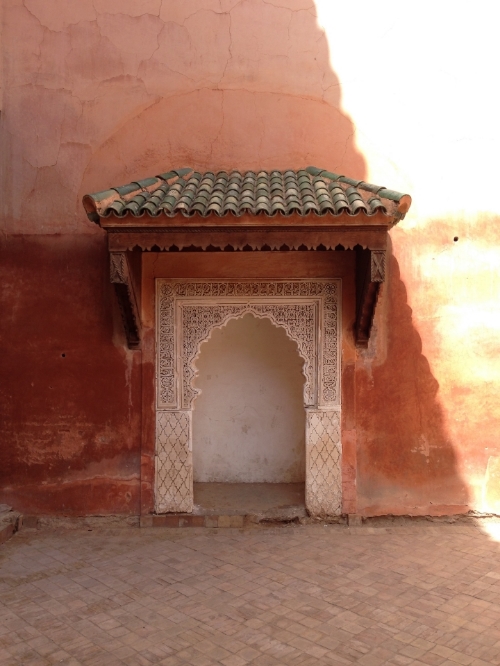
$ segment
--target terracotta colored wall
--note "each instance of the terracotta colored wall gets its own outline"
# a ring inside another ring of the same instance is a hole
[[[498,172],[498,101],[493,94],[498,47],[492,20],[455,11],[450,1],[427,6],[409,7],[387,0],[376,6],[358,3],[355,15],[337,0],[183,0],[3,0],[2,202],[3,307],[2,410],[2,497],[26,511],[135,513],[138,503],[140,432],[140,353],[125,350],[107,272],[104,234],[84,217],[80,195],[180,166],[207,168],[297,168],[313,164],[412,193],[415,205],[393,234],[390,277],[379,302],[374,337],[368,350],[357,353],[356,372],[345,377],[356,386],[358,485],[358,510],[365,513],[452,512],[473,508],[500,512],[499,387],[499,205],[494,186]],[[353,447],[353,423],[346,434]]]
[[[139,513],[140,425],[141,376],[138,356],[126,349],[120,318],[108,279],[107,252],[98,238],[77,236],[38,236],[2,238],[0,245],[2,260],[0,269],[3,300],[0,411],[2,438],[0,461],[2,484],[1,500],[27,512],[72,514]]]

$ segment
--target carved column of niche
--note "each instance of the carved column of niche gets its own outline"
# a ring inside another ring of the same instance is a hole
[[[306,409],[306,481],[305,486],[306,506],[309,513],[315,516],[332,516],[341,514],[342,502],[342,471],[341,467],[342,453],[340,422],[340,367],[339,360],[340,338],[340,285],[335,280],[324,284],[322,292],[322,315],[319,322],[320,354],[319,372],[321,378],[319,400],[316,408]]]
[[[321,340],[319,362],[320,388],[318,406],[323,408],[336,407],[339,403],[340,392],[339,385],[340,368],[339,343],[340,319],[340,284],[336,281],[331,281],[323,284],[322,297],[322,310],[319,322],[319,336]]]
[[[320,410],[308,409],[306,420],[306,477],[305,490],[306,508],[311,515],[318,516],[331,516],[340,515],[342,506],[341,442],[340,429],[340,410]]]
[[[156,397],[158,409],[178,409],[177,372],[176,367],[177,361],[175,312],[175,298],[173,286],[166,281],[162,280],[157,282],[156,314],[157,318],[156,328],[157,332],[156,367],[157,376]]]
[[[155,472],[156,490],[155,495],[156,513],[183,512],[191,513],[193,509],[193,476],[191,411],[156,411],[156,467]]]

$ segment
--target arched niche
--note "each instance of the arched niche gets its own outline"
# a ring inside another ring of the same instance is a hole
[[[312,515],[338,515],[341,510],[340,375],[340,280],[186,280],[158,279],[156,293],[157,364],[156,463],[155,498],[157,513],[193,511],[192,411],[198,390],[193,382],[196,372],[195,364],[201,346],[217,328],[224,326],[229,320],[251,314],[259,318],[269,318],[274,325],[285,329],[287,336],[294,341],[303,360],[304,380],[303,405],[306,410],[306,493],[306,506]]]
[[[297,344],[289,338],[283,327],[276,327],[268,317],[258,317],[250,312],[230,320],[224,326],[213,329],[209,338],[202,343],[194,363],[196,370],[194,385],[198,392],[193,405],[192,429],[194,482],[243,483],[300,483],[305,481],[305,425],[303,360],[298,353]]]

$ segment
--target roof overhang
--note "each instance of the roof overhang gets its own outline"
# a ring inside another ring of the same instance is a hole
[[[107,232],[112,281],[115,285],[130,348],[140,348],[140,251],[263,251],[352,249],[357,252],[356,267],[357,310],[355,333],[357,345],[367,346],[380,285],[385,281],[385,257],[388,231],[404,217],[411,204],[410,196],[312,167],[298,172],[224,172],[200,174],[189,169],[175,171],[124,186],[85,196],[83,201],[87,216]]]

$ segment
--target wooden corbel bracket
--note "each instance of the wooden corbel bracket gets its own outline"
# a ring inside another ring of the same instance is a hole
[[[123,321],[126,336],[129,349],[139,349],[141,341],[141,332],[139,302],[136,293],[137,289],[134,285],[132,259],[129,252],[110,252],[110,281],[114,286]]]
[[[367,346],[372,326],[375,309],[381,284],[385,281],[386,269],[386,250],[357,249],[356,264],[356,313],[355,334],[356,344],[363,347]]]

